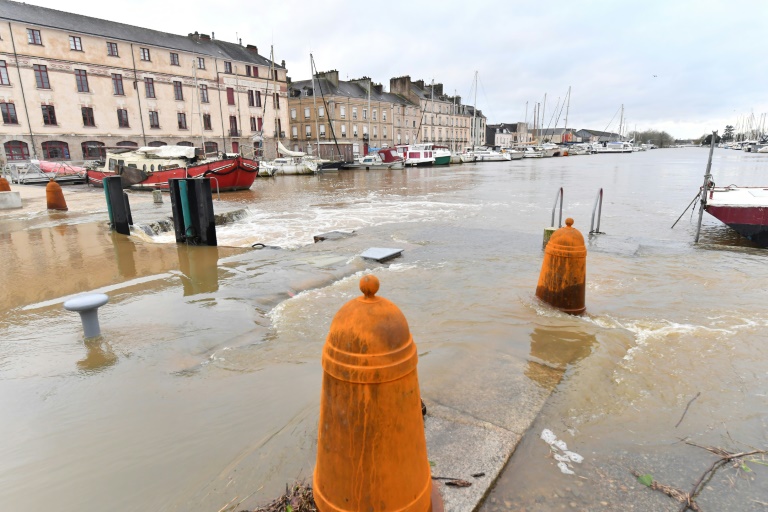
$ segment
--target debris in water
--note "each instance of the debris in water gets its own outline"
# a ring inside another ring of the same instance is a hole
[[[584,457],[574,452],[568,451],[566,442],[558,440],[556,435],[549,429],[543,429],[540,437],[549,445],[555,459],[558,463],[557,465],[563,474],[574,474],[571,463],[583,463]],[[562,454],[558,453],[562,450]]]

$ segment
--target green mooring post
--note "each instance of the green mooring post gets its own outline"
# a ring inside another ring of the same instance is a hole
[[[170,179],[169,183],[175,233],[177,243],[185,243],[191,245],[203,245],[216,246],[217,242],[210,179],[189,178]]]

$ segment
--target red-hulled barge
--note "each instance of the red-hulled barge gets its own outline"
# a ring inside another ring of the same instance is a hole
[[[727,187],[713,187],[708,189],[707,199],[705,208],[708,213],[733,229],[743,236],[763,247],[768,247],[768,187],[740,187],[732,185]]]

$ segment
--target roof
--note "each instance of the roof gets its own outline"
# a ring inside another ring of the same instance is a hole
[[[278,68],[283,68],[256,52],[237,44],[213,39],[209,40],[200,38],[173,34],[67,12],[6,0],[0,0],[0,19],[16,22],[85,34],[98,36],[117,41],[126,41],[210,56],[216,58],[228,59],[267,66],[273,65]]]
[[[321,90],[323,95],[334,96],[340,96],[368,100],[368,92],[366,88],[354,82],[339,81],[338,87],[330,80],[323,78],[315,79],[315,93],[319,98],[321,95]],[[375,88],[371,90],[370,101],[381,102],[412,106],[412,103],[400,95],[387,92],[377,92]],[[288,90],[297,91],[312,90],[312,80],[304,80],[291,83]]]

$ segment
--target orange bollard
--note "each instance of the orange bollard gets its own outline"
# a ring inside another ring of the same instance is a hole
[[[585,312],[586,256],[587,252],[582,234],[572,226],[574,222],[572,218],[566,218],[566,227],[559,228],[551,237],[546,245],[544,258],[536,292],[537,297],[564,312],[577,315]]]
[[[68,210],[68,208],[60,185],[53,180],[50,180],[46,187],[46,191],[47,209],[52,210]]]
[[[4,192],[11,191],[10,185],[7,179],[3,177],[0,177],[0,192]]]
[[[368,275],[361,279],[360,288],[364,295],[348,302],[335,314],[323,351],[322,361],[323,373],[316,466],[313,477],[313,491],[316,504],[320,512],[365,511],[403,511],[425,512],[442,510],[442,501],[438,489],[433,487],[427,454],[417,373],[417,352],[406,319],[397,306],[388,300],[374,295],[380,287],[376,276]]]

